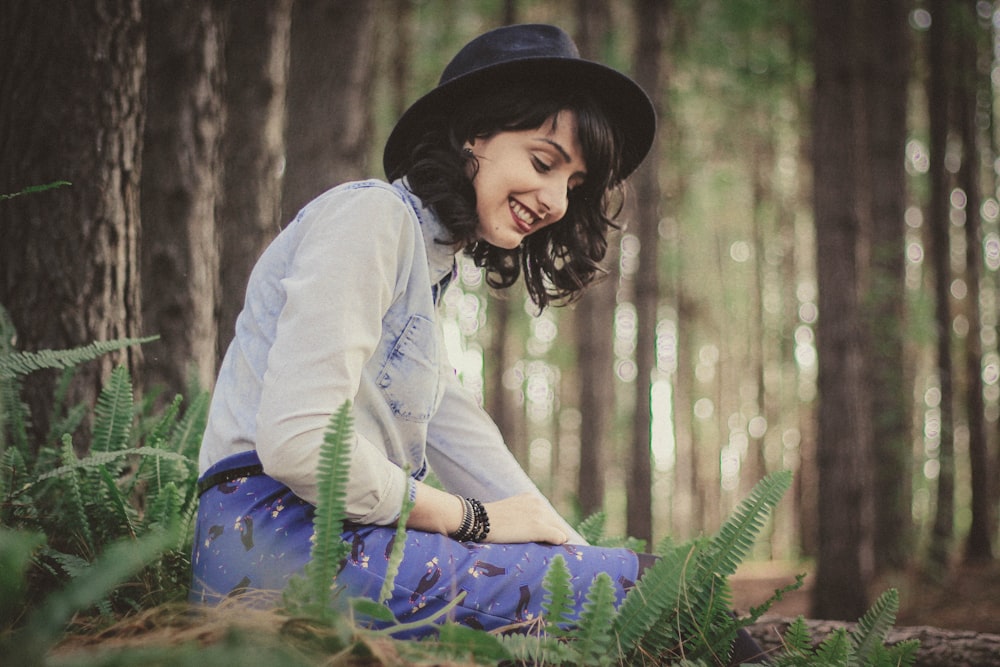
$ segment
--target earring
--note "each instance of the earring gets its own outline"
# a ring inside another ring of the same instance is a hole
[[[462,150],[463,157],[468,158],[472,158],[474,155],[471,146],[465,146]]]

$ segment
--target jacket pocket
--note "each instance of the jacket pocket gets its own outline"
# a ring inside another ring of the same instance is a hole
[[[437,403],[440,381],[437,345],[435,327],[432,321],[419,315],[412,315],[389,354],[377,380],[377,384],[394,415],[408,421],[425,422],[430,419]]]

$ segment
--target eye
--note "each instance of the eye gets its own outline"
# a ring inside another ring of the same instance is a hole
[[[541,173],[546,173],[551,172],[552,166],[536,156],[532,156],[532,161],[536,170]]]

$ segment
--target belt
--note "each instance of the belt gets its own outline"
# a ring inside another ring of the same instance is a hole
[[[222,483],[229,482],[246,477],[264,474],[262,464],[253,464],[220,471],[202,478],[197,482],[197,492],[199,497],[212,488]]]

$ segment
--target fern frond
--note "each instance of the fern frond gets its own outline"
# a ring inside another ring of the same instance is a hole
[[[109,380],[103,388],[98,398],[95,410],[95,419],[91,449],[98,452],[120,451],[127,447],[133,416],[133,398],[132,385],[126,367],[118,366],[113,371]]]
[[[601,572],[595,578],[588,591],[577,625],[572,634],[576,639],[572,646],[579,656],[579,664],[604,666],[616,663],[618,656],[618,648],[615,643],[612,628],[615,612],[615,589],[611,578],[606,572]]]
[[[544,597],[541,605],[546,626],[546,631],[554,635],[561,635],[563,629],[570,621],[570,615],[573,609],[573,591],[570,574],[564,558],[561,554],[555,556],[550,563],[543,580]]]
[[[342,525],[346,515],[346,493],[349,471],[351,441],[354,437],[351,401],[346,401],[331,418],[321,447],[317,473],[318,499],[313,519],[314,535],[310,561],[305,568],[303,581],[293,578],[285,592],[285,604],[291,611],[303,613],[323,622],[330,620],[336,574],[342,560],[349,554],[349,546],[341,539]]]
[[[777,667],[809,667],[813,652],[812,637],[804,618],[801,614],[791,623],[782,638],[783,646],[783,652],[772,659]]]
[[[455,623],[448,622],[442,625],[435,642],[420,642],[422,648],[433,648],[436,655],[446,655],[465,663],[470,663],[488,665],[501,664],[512,658],[502,642],[496,637],[488,633]]]
[[[210,396],[208,392],[202,391],[188,398],[188,406],[172,431],[169,438],[167,449],[178,453],[192,460],[197,460],[202,438],[206,427]]]
[[[414,503],[407,494],[404,498],[397,524],[393,543],[382,586],[378,600],[380,604],[385,602],[391,598],[400,565],[404,556],[406,537],[406,525]],[[404,472],[409,478],[409,468],[407,467]]]
[[[19,378],[15,377],[7,378],[0,376],[0,451],[10,448],[16,448],[27,456],[31,451],[28,434],[30,422],[30,411],[28,407],[21,399],[21,383]],[[5,357],[0,353],[0,360]]]
[[[613,629],[624,654],[631,655],[638,651],[650,632],[669,633],[674,630],[669,623],[662,625],[662,618],[671,610],[675,610],[686,575],[686,570],[696,548],[695,544],[678,546],[661,554],[661,558],[651,567],[646,570],[642,577],[627,594],[616,615]],[[675,635],[673,639],[680,642],[680,635]]]
[[[118,486],[115,479],[107,467],[103,466],[98,469],[105,489],[104,497],[106,501],[104,505],[105,509],[111,509],[111,512],[104,511],[96,518],[101,521],[100,525],[103,529],[103,537],[107,542],[123,537],[135,538],[137,534],[135,522],[137,518],[137,511],[130,505],[127,497]]]
[[[9,378],[26,375],[39,370],[48,369],[66,369],[100,357],[112,351],[157,340],[158,336],[137,338],[128,338],[109,341],[98,341],[85,346],[63,350],[43,350],[36,352],[15,351],[5,355],[0,355],[0,378]]]
[[[79,460],[74,453],[72,459],[65,458],[68,453],[73,451],[71,437],[68,433],[63,438],[64,448],[68,448],[68,452],[64,449],[64,464],[52,470],[37,476],[33,481],[20,488],[19,492],[30,490],[35,485],[48,479],[64,477],[76,471],[97,471],[111,463],[118,462],[134,456],[156,457],[193,467],[197,464],[192,460],[179,454],[152,447],[143,447],[125,450],[106,452],[94,452]]]
[[[882,645],[895,620],[899,602],[899,595],[897,589],[888,589],[880,596],[859,621],[858,625],[850,634],[850,639],[854,652],[855,657],[860,664],[866,664],[870,658],[875,647]]]
[[[745,559],[771,511],[791,485],[792,471],[782,470],[770,474],[758,482],[749,495],[723,525],[715,537],[711,540],[703,558],[699,560],[699,569],[704,573],[712,573],[728,577],[733,575],[741,562]]]
[[[506,634],[498,637],[509,657],[509,663],[503,664],[551,666],[564,665],[574,665],[575,653],[567,644],[554,637],[543,634]]]
[[[599,511],[587,517],[576,526],[577,532],[586,539],[589,544],[599,544],[604,538],[604,534],[607,515],[604,511]]]
[[[820,643],[815,652],[815,663],[831,667],[847,667],[848,663],[860,664],[851,659],[852,653],[850,642],[846,630],[842,628],[837,628]]]
[[[63,521],[68,523],[67,527],[80,535],[81,540],[85,546],[85,553],[92,554],[96,552],[97,546],[87,508],[87,499],[93,497],[92,491],[86,487],[86,481],[75,473],[67,474],[63,480],[62,486],[65,492],[66,502],[61,513]],[[74,463],[78,461],[73,446],[71,435],[67,434],[62,438],[62,460],[67,463],[66,469],[73,469]],[[36,479],[35,484],[48,477],[44,475]]]
[[[912,667],[916,664],[918,652],[921,644],[919,639],[910,639],[901,641],[886,649],[890,659],[890,664],[896,667]]]
[[[769,611],[774,604],[782,600],[785,594],[798,590],[803,586],[806,575],[805,573],[796,574],[795,581],[774,591],[770,598],[761,604],[750,608],[746,623],[748,625],[756,622],[762,616]]]

